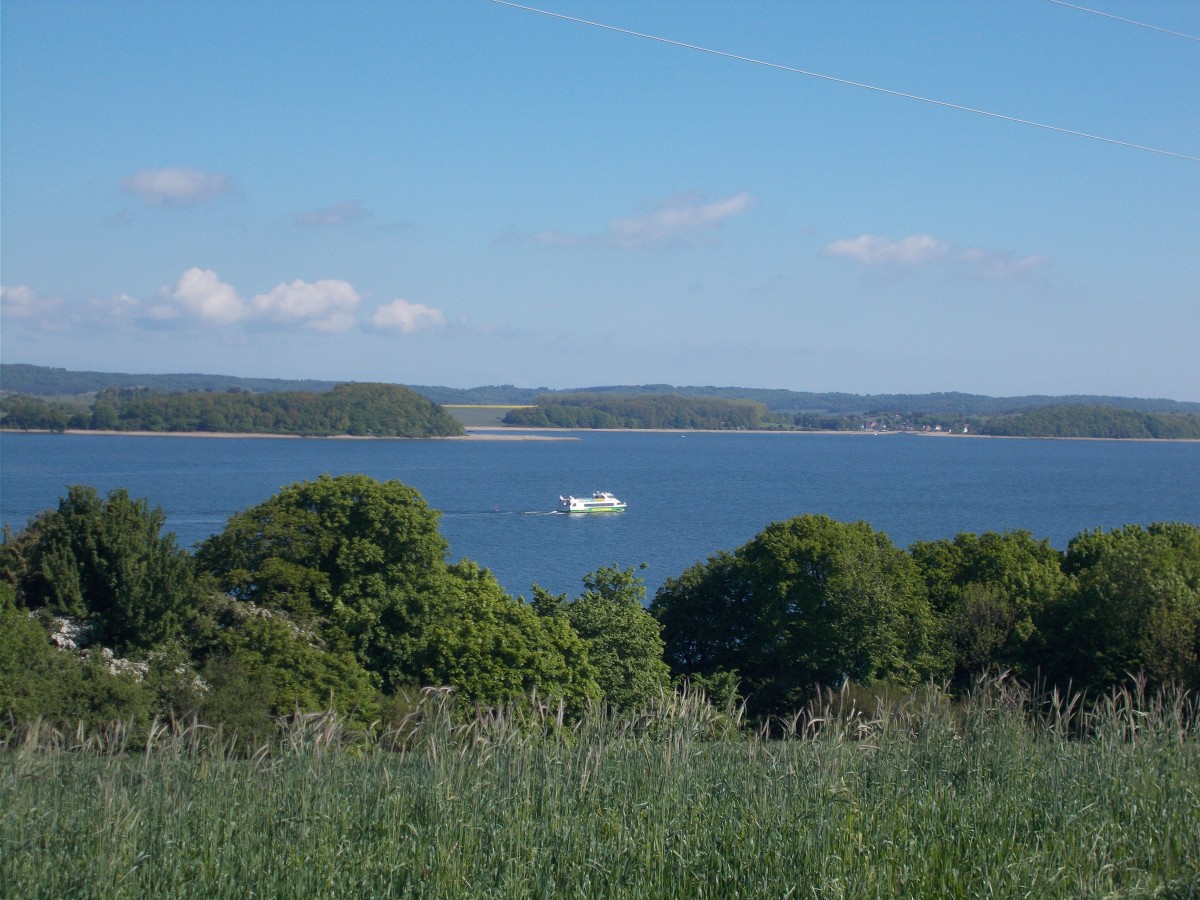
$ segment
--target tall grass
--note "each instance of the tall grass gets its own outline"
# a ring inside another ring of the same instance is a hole
[[[252,749],[192,722],[160,723],[135,747],[117,726],[102,735],[67,734],[34,727],[11,733],[0,751],[0,891],[12,897],[237,896],[591,897],[1194,896],[1200,893],[1200,730],[1195,699],[1180,692],[1149,694],[1135,685],[1089,703],[993,681],[956,703],[934,688],[898,698],[863,698],[844,688],[758,734],[743,728],[736,710],[717,711],[696,695],[679,694],[634,717],[599,710],[571,725],[557,708],[534,705],[464,716],[444,693],[429,693],[406,720],[386,732],[355,735],[330,715],[294,717],[275,744]]]

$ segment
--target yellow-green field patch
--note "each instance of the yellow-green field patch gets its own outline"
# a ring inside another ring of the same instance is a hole
[[[481,405],[443,404],[443,408],[453,417],[466,427],[479,427],[498,426],[502,425],[505,415],[512,409],[523,408],[527,405]]]

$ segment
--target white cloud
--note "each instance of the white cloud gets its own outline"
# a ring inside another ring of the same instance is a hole
[[[371,211],[362,206],[361,202],[356,200],[338,202],[330,206],[305,212],[297,216],[296,223],[307,226],[336,226],[350,224],[361,220],[370,215]]]
[[[577,236],[555,231],[544,231],[534,235],[534,240],[552,246],[578,246],[595,245],[622,248],[633,248],[692,241],[704,233],[719,228],[724,222],[745,212],[753,205],[754,201],[748,192],[743,191],[729,197],[708,203],[703,202],[700,196],[693,194],[674,196],[663,201],[650,211],[641,215],[613,220],[604,234],[592,236]]]
[[[232,191],[232,183],[228,175],[187,168],[144,169],[121,181],[122,190],[139,198],[149,205],[176,207],[196,205]]]
[[[696,196],[670,197],[649,213],[635,217],[615,220],[609,227],[609,236],[613,244],[619,246],[639,246],[692,236],[696,233],[718,227],[726,220],[745,212],[753,204],[750,195],[743,191],[728,198],[710,203],[700,203]]]
[[[110,327],[132,323],[146,316],[136,298],[123,293],[106,298],[90,298],[81,303],[72,303],[56,297],[44,297],[25,285],[0,287],[0,313],[6,321],[50,332],[65,332],[82,327],[98,330]],[[178,318],[179,311],[172,306],[170,314]],[[152,309],[148,314],[153,318],[155,313]]]
[[[351,284],[341,280],[322,280],[312,283],[296,280],[290,283],[281,283],[268,293],[255,296],[250,303],[255,316],[270,322],[291,325],[299,325],[313,330],[331,333],[345,332],[355,324],[353,312],[360,302],[360,297]]]
[[[0,316],[10,321],[26,327],[46,332],[66,332],[78,322],[78,315],[61,298],[44,296],[26,285],[0,286]]]
[[[1046,257],[1038,255],[1016,258],[1007,253],[979,248],[960,248],[927,234],[912,235],[898,240],[880,236],[865,234],[857,238],[835,241],[821,249],[824,256],[847,258],[868,266],[914,267],[938,263],[951,263],[966,267],[979,276],[994,280],[1012,279],[1044,267],[1048,262]]]
[[[0,312],[6,317],[13,319],[48,321],[60,312],[63,303],[60,299],[44,297],[26,285],[13,285],[11,286],[0,286]]]
[[[440,310],[402,299],[398,299],[378,308],[371,318],[372,325],[381,330],[395,330],[407,334],[417,331],[441,326],[445,324],[445,317]]]
[[[824,255],[848,257],[867,265],[893,264],[898,265],[917,265],[946,257],[950,252],[950,245],[927,234],[908,236],[898,241],[889,238],[871,235],[863,235],[858,238],[836,241],[823,248]]]
[[[166,296],[172,305],[156,307],[152,312],[152,318],[165,319],[175,318],[181,311],[208,324],[219,325],[233,324],[246,319],[250,311],[232,286],[220,281],[215,272],[207,269],[191,268],[184,273],[172,288],[167,289]]]
[[[299,280],[279,284],[269,292],[258,295],[248,302],[242,299],[235,287],[222,281],[213,270],[193,268],[186,271],[175,284],[163,289],[164,302],[151,308],[147,314],[151,320],[168,321],[186,317],[212,326],[227,326],[242,323],[298,327],[328,333],[342,333],[355,325],[354,311],[360,302],[358,293],[349,282],[338,280],[322,280],[312,283]]]
[[[96,328],[148,326],[157,327],[179,327],[197,323],[214,328],[244,327],[250,329],[302,329],[329,334],[341,334],[359,325],[357,311],[363,300],[353,285],[344,280],[328,279],[309,282],[300,279],[280,283],[270,290],[245,301],[234,286],[225,282],[213,270],[194,267],[185,271],[174,283],[164,286],[156,297],[146,303],[124,293],[105,298],[94,298],[73,305],[57,298],[47,298],[25,285],[0,286],[0,308],[5,320],[46,331],[62,331],[81,326]],[[376,309],[365,324],[377,330],[407,334],[446,326],[447,319],[440,309],[402,299],[396,299]]]

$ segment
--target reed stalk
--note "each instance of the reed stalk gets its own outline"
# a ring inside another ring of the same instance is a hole
[[[1193,896],[1200,890],[1200,727],[1196,699],[1182,691],[1149,692],[1136,683],[1094,699],[1033,692],[1004,678],[992,678],[955,703],[934,685],[901,697],[867,694],[846,685],[761,733],[747,727],[738,709],[716,710],[699,694],[667,695],[638,715],[598,707],[573,723],[554,705],[532,702],[504,709],[462,710],[448,692],[428,691],[397,727],[355,732],[334,714],[288,716],[272,743],[251,749],[195,721],[157,721],[137,746],[120,724],[95,734],[57,731],[37,722],[6,731],[0,747],[0,894],[13,897],[172,896],[626,897]]]

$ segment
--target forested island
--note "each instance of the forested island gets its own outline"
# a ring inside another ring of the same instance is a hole
[[[107,388],[97,393],[89,406],[13,393],[0,399],[0,424],[9,429],[62,431],[75,430],[150,432],[182,432],[326,436],[335,435],[420,438],[462,435],[463,426],[438,405],[402,386],[382,384],[347,383],[322,392],[285,391],[254,394],[243,390],[167,392],[150,388]]]
[[[149,501],[79,486],[0,544],[0,843],[0,880],[32,896],[148,894],[217,895],[234,880],[242,891],[295,895],[457,896],[787,894],[799,883],[844,886],[851,895],[1194,895],[1200,887],[1200,705],[1200,526],[1168,523],[1080,533],[1063,552],[1024,531],[971,534],[899,548],[873,527],[809,514],[770,524],[743,546],[720,552],[668,580],[649,602],[637,569],[611,565],[583,575],[579,594],[512,597],[475,561],[448,563],[436,513],[406,484],[347,474],[293,484],[237,515],[193,552],[180,548]]]

